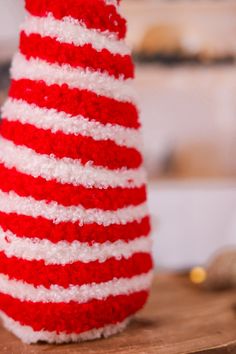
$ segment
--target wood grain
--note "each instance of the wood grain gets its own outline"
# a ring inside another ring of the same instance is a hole
[[[236,296],[236,292],[234,291],[216,293],[206,292],[196,287],[190,283],[186,277],[174,275],[160,275],[156,277],[149,302],[145,308],[135,319],[126,331],[121,334],[108,339],[77,344],[55,346],[49,345],[24,345],[19,340],[2,328],[0,328],[0,354],[37,354],[41,353],[60,354],[78,354],[82,353],[91,354],[147,354],[182,354],[193,353],[198,354],[202,353],[207,354],[218,353],[216,354],[236,353],[236,314],[235,310]]]

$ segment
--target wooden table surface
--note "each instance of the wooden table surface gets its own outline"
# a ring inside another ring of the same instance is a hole
[[[186,277],[174,275],[160,275],[156,277],[149,302],[143,311],[139,313],[125,332],[111,338],[78,344],[61,345],[57,346],[41,344],[42,345],[24,345],[19,340],[2,328],[0,328],[0,354],[37,354],[41,353],[70,354],[80,353],[93,354],[156,354],[213,353],[221,354],[228,353],[236,353],[236,292],[232,291],[216,293],[206,292],[196,287],[190,283]]]

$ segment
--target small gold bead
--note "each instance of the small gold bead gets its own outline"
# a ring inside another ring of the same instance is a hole
[[[206,271],[203,267],[197,266],[199,267],[194,267],[190,272],[190,279],[193,283],[198,284],[199,284],[203,283],[206,279],[207,275]]]

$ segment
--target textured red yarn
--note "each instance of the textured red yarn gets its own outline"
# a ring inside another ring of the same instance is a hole
[[[85,24],[87,28],[96,29],[103,31],[108,31],[116,33],[119,38],[124,38],[126,33],[126,22],[117,12],[115,6],[111,5],[106,5],[103,0],[56,0],[26,0],[26,9],[33,15],[43,17],[50,13],[57,19],[62,19],[65,17],[70,16],[80,21]]]
[[[120,224],[113,224],[109,226],[105,226],[96,224],[89,224],[79,225],[79,223],[65,222],[54,224],[53,221],[40,217],[34,218],[30,216],[20,215],[13,213],[8,214],[0,211],[0,225],[3,229],[5,231],[9,230],[19,237],[37,238],[42,239],[47,239],[54,243],[61,241],[65,241],[72,242],[76,240],[93,244],[94,242],[103,243],[107,241],[114,242],[118,240],[122,240],[127,241],[132,240],[140,236],[148,236],[150,229],[150,221],[148,216],[139,221],[130,222],[124,225]]]
[[[59,111],[63,111],[74,116],[81,115],[91,120],[95,120],[105,124],[110,123],[132,128],[136,128],[140,127],[137,108],[132,103],[124,102],[119,102],[114,99],[101,96],[86,90],[70,89],[67,84],[60,86],[56,84],[48,86],[44,81],[34,81],[26,79],[22,79],[17,81],[13,80],[9,92],[10,97],[17,99],[22,99],[31,104],[35,104],[40,107],[53,108]]]
[[[147,299],[148,293],[149,292],[143,291],[128,295],[111,296],[104,300],[91,300],[89,303],[79,304],[75,302],[65,303],[43,303],[23,302],[8,295],[0,294],[0,309],[3,309],[6,314],[23,325],[29,325],[36,331],[44,330],[71,333],[79,333],[87,331],[94,328],[104,327],[107,324],[115,324],[122,321],[137,311],[142,308]]]
[[[101,257],[95,252],[95,261],[89,261],[94,243],[104,245],[119,241],[128,242],[141,237],[148,237],[150,230],[150,221],[149,216],[127,223],[122,217],[119,223],[106,226],[96,223],[84,224],[84,220],[76,221],[58,222],[42,217],[33,217],[9,211],[18,209],[10,205],[8,212],[0,212],[0,225],[5,243],[4,250],[0,251],[0,274],[4,274],[10,279],[34,286],[36,293],[41,285],[49,289],[55,284],[67,289],[73,286],[81,286],[85,284],[100,284],[117,279],[145,275],[153,269],[153,261],[149,251],[136,252],[130,257],[111,258],[99,261]],[[100,81],[107,76],[111,82],[111,90],[115,90],[115,81],[125,85],[134,77],[134,68],[131,56],[120,53],[115,54],[106,49],[97,50],[92,44],[78,45],[60,42],[60,38],[56,36],[41,36],[36,24],[35,33],[28,34],[27,30],[21,32],[19,50],[28,62],[30,75],[31,61],[47,64],[48,70],[38,74],[38,80],[27,79],[22,71],[22,63],[16,58],[14,66],[14,76],[9,93],[9,97],[31,105],[32,110],[43,107],[52,119],[49,109],[59,112],[65,112],[68,120],[71,116],[78,120],[84,118],[95,123],[100,121],[105,128],[117,126],[136,129],[140,127],[138,110],[135,103],[121,99],[122,92],[117,92],[116,98],[110,98],[103,94],[97,94],[95,88],[87,89],[74,88],[67,84],[47,84],[51,77],[50,71],[56,64],[61,73],[60,78],[67,82],[67,71],[63,66],[76,73],[76,68],[85,73],[95,73],[101,76]],[[83,304],[74,301],[57,303],[52,299],[49,303],[46,297],[42,297],[43,302],[18,300],[17,297],[27,297],[22,288],[15,297],[5,294],[5,290],[0,285],[0,310],[12,319],[37,331],[43,330],[54,332],[46,338],[55,338],[55,333],[81,333],[121,322],[142,308],[147,299],[148,290],[138,292],[132,291],[125,295],[112,296],[97,300],[93,299]],[[54,162],[58,165],[59,159],[67,157],[78,163],[91,165],[108,171],[138,169],[142,163],[142,158],[139,148],[120,146],[112,139],[99,140],[78,134],[66,134],[61,131],[37,128],[37,123],[21,123],[17,117],[16,107],[9,100],[9,111],[13,111],[12,116],[4,117],[0,129],[0,133],[4,138],[0,143],[7,149],[11,140],[16,146],[24,146],[43,156],[59,158]],[[100,211],[114,211],[127,207],[138,206],[146,201],[146,185],[134,188],[109,187],[105,188],[78,186],[53,179],[53,170],[48,177],[35,177],[38,172],[34,169],[39,167],[40,175],[44,176],[44,168],[48,169],[47,162],[34,168],[37,159],[32,156],[32,171],[24,173],[17,170],[18,163],[25,163],[25,155],[20,153],[15,162],[10,153],[6,163],[0,160],[0,191],[10,195],[14,192],[21,197],[16,206],[21,210],[21,205],[31,197],[36,201],[55,202],[65,207],[80,206],[86,209],[92,209],[95,214]],[[27,9],[32,16],[42,17],[42,25],[46,25],[46,17],[79,25],[91,30],[102,33],[99,37],[104,38],[104,47],[109,39],[123,39],[126,32],[126,24],[114,4],[109,5],[106,0],[25,0]],[[88,248],[80,254],[88,257],[87,262],[76,261],[68,262],[61,251],[58,255],[65,264],[49,264],[32,253],[32,260],[26,260],[24,254],[18,256],[17,243],[13,244],[11,233],[17,240],[26,244],[30,241],[36,246],[40,247],[41,241],[50,241],[48,249],[43,250],[42,258],[52,260],[58,242],[63,241],[65,253],[74,241],[85,242]],[[148,287],[140,277],[140,286]],[[28,339],[22,334],[16,333],[21,339]],[[61,167],[62,181],[65,172]],[[22,104],[22,114],[27,111]],[[32,75],[36,72],[32,66]]]
[[[54,180],[48,181],[40,177],[34,177],[17,171],[15,168],[9,169],[0,163],[0,174],[1,184],[0,188],[5,192],[13,191],[22,197],[31,196],[37,200],[55,201],[64,206],[81,205],[86,208],[98,208],[104,210],[115,210],[132,205],[137,205],[143,203],[146,199],[146,187],[144,186],[137,188],[119,188],[121,187],[104,189],[94,188],[86,188],[82,186],[74,186],[70,184],[62,184]]]
[[[54,154],[55,157],[62,158],[66,157],[74,159],[79,159],[80,163],[84,165],[90,161],[96,166],[100,166],[112,169],[119,169],[124,167],[134,169],[139,167],[142,162],[142,157],[140,153],[133,148],[121,147],[110,140],[104,141],[97,141],[90,137],[85,137],[80,135],[76,136],[72,134],[66,134],[60,131],[53,133],[49,130],[40,129],[30,124],[23,124],[18,121],[10,121],[3,119],[1,126],[1,135],[7,139],[11,140],[17,145],[22,145],[32,149],[38,153],[47,155]]]
[[[42,285],[48,288],[53,284],[56,284],[66,288],[72,284],[77,285],[106,282],[113,279],[122,277],[129,278],[149,271],[152,267],[152,261],[150,255],[146,253],[137,253],[127,259],[123,258],[118,260],[111,258],[102,263],[95,261],[87,263],[79,262],[80,261],[64,265],[45,265],[45,261],[39,261],[33,260],[31,261],[20,259],[16,257],[7,257],[4,252],[0,252],[0,272],[9,276],[9,278],[14,279],[21,280],[36,286]]]
[[[31,34],[28,36],[22,31],[20,39],[20,50],[28,59],[32,57],[42,59],[50,63],[64,64],[68,64],[76,68],[76,67],[89,68],[98,71],[105,72],[117,78],[121,77],[128,78],[134,78],[134,68],[131,57],[130,55],[121,56],[120,54],[113,54],[106,49],[99,51],[93,48],[91,44],[86,44],[83,46],[75,46],[74,44],[62,43],[51,37],[43,37],[38,34]]]

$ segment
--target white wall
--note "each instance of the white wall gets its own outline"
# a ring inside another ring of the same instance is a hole
[[[19,24],[23,17],[23,0],[0,0],[0,41],[13,40],[17,37],[18,27],[19,29]]]
[[[236,247],[236,184],[227,182],[199,181],[180,182],[174,181],[164,182],[160,182],[149,186],[149,206],[152,217],[152,221],[153,251],[155,263],[159,268],[174,269],[181,269],[203,264],[207,263],[212,256],[222,248],[227,247]]]
[[[24,16],[23,0],[0,0],[0,61],[4,61],[8,59],[12,56],[17,46],[19,26]]]

